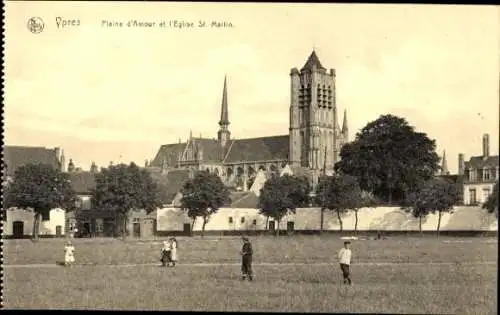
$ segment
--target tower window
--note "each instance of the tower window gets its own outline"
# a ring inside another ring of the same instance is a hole
[[[252,223],[254,225],[256,225],[257,221],[255,218]]]
[[[242,217],[240,221],[242,224],[245,223],[245,217]]]
[[[231,217],[229,217],[229,224],[232,224],[233,222],[233,218]]]

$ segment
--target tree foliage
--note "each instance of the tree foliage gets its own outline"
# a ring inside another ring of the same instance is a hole
[[[207,172],[201,171],[196,173],[194,177],[185,182],[181,190],[182,196],[181,203],[181,207],[186,211],[188,215],[193,221],[192,228],[197,217],[203,218],[202,237],[204,232],[206,224],[209,220],[210,216],[218,211],[218,209],[228,202],[230,199],[228,190],[224,185],[219,176]]]
[[[356,211],[363,206],[362,191],[359,184],[354,176],[342,174],[331,176],[324,176],[321,181],[319,181],[316,193],[316,201],[322,208],[335,211],[340,225],[340,230],[343,230],[342,214],[345,213],[349,210],[354,210]]]
[[[449,180],[441,178],[435,178],[426,182],[416,191],[408,195],[406,202],[403,208],[412,213],[414,217],[419,218],[419,228],[422,233],[422,219],[432,213],[438,213],[437,235],[439,236],[442,213],[451,211],[456,202],[458,193],[455,184]]]
[[[499,188],[499,184],[498,180],[493,189],[493,192],[489,195],[487,200],[483,205],[483,209],[485,209],[490,213],[495,213],[498,218],[498,204]]]
[[[404,200],[406,193],[416,189],[421,183],[431,179],[439,168],[439,158],[435,151],[435,141],[428,138],[426,134],[417,132],[405,119],[390,114],[381,116],[376,120],[369,123],[357,134],[353,142],[345,144],[341,150],[341,159],[335,166],[336,170],[356,177],[362,189],[373,193],[381,199],[390,202]]]
[[[258,205],[260,213],[277,221],[278,236],[279,234],[279,226],[281,221],[284,216],[290,213],[295,213],[295,208],[305,206],[308,204],[310,188],[309,187],[309,182],[306,178],[287,175],[281,176],[275,175],[266,181],[260,193]]]
[[[34,212],[34,220],[33,237],[38,239],[39,225],[42,215],[48,216],[50,209],[59,208],[70,211],[75,209],[76,195],[70,184],[68,174],[63,173],[59,170],[55,169],[50,165],[42,164],[29,164],[20,167],[14,172],[13,180],[4,187],[4,203],[3,208],[7,209],[11,207],[15,207],[23,209],[32,209]]]
[[[126,236],[126,226],[130,211],[144,210],[148,213],[150,213],[158,208],[162,205],[161,194],[158,184],[152,178],[150,174],[147,170],[139,168],[134,162],[129,165],[124,164],[112,165],[102,169],[95,176],[96,187],[92,190],[92,207],[97,210],[106,211],[110,211],[115,214],[115,219],[121,223],[121,230],[122,236]]]

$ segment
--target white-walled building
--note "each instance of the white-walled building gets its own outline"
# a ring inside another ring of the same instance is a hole
[[[16,208],[11,208],[6,210],[6,218],[4,218],[3,227],[3,238],[24,238],[29,237],[33,234],[34,218],[34,212],[31,210],[27,210]],[[42,216],[42,220],[39,227],[39,237],[63,237],[65,234],[65,230],[66,212],[62,209],[57,208],[49,211],[48,216]]]
[[[489,153],[489,134],[483,134],[483,151],[481,156],[472,156],[469,161],[465,162],[461,153],[459,156],[459,175],[463,175],[463,201],[465,205],[478,205],[484,203],[492,192],[495,184],[499,179],[499,155],[491,156]]]

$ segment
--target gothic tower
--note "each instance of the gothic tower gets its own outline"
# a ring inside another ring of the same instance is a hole
[[[219,124],[220,128],[218,132],[218,139],[221,149],[222,157],[226,151],[226,147],[230,139],[229,123],[228,116],[228,112],[227,89],[227,81],[225,76],[224,81],[223,94],[222,98],[221,109],[221,114]]]
[[[290,128],[290,146],[289,161],[294,166],[303,166],[312,169],[319,169],[324,167],[330,171],[338,160],[340,146],[347,141],[348,128],[346,115],[344,113],[344,124],[341,131],[338,123],[336,103],[335,80],[335,70],[330,68],[329,73],[320,62],[314,50],[302,69],[293,68],[290,73],[291,83]]]

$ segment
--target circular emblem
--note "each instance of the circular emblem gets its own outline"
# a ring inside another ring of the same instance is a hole
[[[42,19],[38,17],[33,17],[29,19],[27,24],[28,28],[32,33],[37,34],[42,32],[44,28],[44,23]]]

